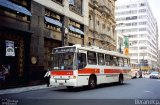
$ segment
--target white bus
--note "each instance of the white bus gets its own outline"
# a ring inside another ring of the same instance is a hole
[[[70,89],[74,87],[84,86],[87,85],[91,88],[95,88],[97,86],[96,85],[104,83],[118,82],[119,84],[123,84],[123,81],[131,78],[130,73],[131,70],[130,65],[130,61],[129,57],[126,56],[117,52],[109,51],[97,48],[98,47],[84,47],[80,45],[75,45],[71,46],[68,46],[55,48],[53,49],[52,58],[52,63],[53,67],[51,67],[51,73],[50,84],[53,86],[65,86]]]

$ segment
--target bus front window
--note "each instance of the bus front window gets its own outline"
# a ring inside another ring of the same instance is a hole
[[[75,53],[56,53],[58,54],[54,54],[53,57],[53,65],[52,63],[53,67],[51,67],[55,70],[73,70],[73,65],[74,57]]]

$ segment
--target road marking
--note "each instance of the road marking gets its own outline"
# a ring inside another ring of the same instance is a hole
[[[144,93],[153,93],[150,91],[144,91]]]

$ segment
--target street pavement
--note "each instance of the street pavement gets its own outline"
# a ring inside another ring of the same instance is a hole
[[[38,85],[36,86],[30,86],[17,88],[9,89],[1,89],[0,91],[0,95],[6,94],[19,93],[33,90],[37,90],[42,89],[51,88],[54,86],[46,87],[46,85]],[[149,78],[149,75],[145,75],[142,77],[146,78]]]
[[[7,94],[19,93],[29,91],[37,90],[42,89],[50,88],[52,87],[48,87],[45,85],[38,85],[36,86],[32,86],[24,87],[16,88],[8,89],[4,89],[0,90],[0,95]]]
[[[46,85],[42,85],[30,90],[31,89],[23,89],[26,91],[22,91],[15,93],[11,93],[1,94],[0,96],[1,100],[6,102],[6,99],[12,99],[15,101],[19,101],[20,104],[17,105],[42,105],[46,104],[51,105],[57,105],[55,104],[62,105],[76,105],[74,104],[79,105],[85,104],[87,105],[91,104],[96,105],[100,102],[106,105],[114,105],[118,103],[122,104],[123,102],[123,105],[139,104],[139,99],[147,100],[148,103],[149,101],[148,100],[155,101],[157,102],[156,105],[160,105],[160,95],[160,79],[139,78],[138,78],[136,79],[132,79],[128,81],[125,81],[124,85],[120,85],[114,84],[116,83],[110,84],[98,85],[96,89],[89,90],[89,89],[82,87],[74,88],[73,90],[69,90],[64,87],[51,87],[47,88]],[[3,91],[2,89],[0,92]]]

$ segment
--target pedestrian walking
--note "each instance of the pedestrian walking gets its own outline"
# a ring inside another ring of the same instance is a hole
[[[0,65],[0,87],[3,87],[5,82],[5,69],[4,65]]]
[[[47,84],[47,87],[51,86],[50,85],[50,71],[48,70],[44,76],[45,80]]]

